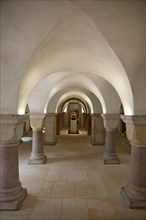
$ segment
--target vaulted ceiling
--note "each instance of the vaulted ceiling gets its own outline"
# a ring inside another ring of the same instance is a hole
[[[124,111],[127,115],[144,113],[145,105],[144,97],[145,91],[145,51],[144,47],[145,33],[144,31],[145,19],[144,1],[66,1],[19,1],[2,1],[2,34],[1,38],[2,52],[2,79],[1,100],[2,112],[24,114],[28,103],[31,112],[45,113],[47,111],[56,111],[57,107],[69,97],[76,97],[88,103],[93,112],[100,111],[104,113],[118,113],[122,102]]]

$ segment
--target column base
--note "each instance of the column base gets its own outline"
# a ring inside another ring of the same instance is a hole
[[[32,153],[28,161],[28,164],[45,164],[47,160],[47,156],[42,153],[36,155],[32,155]]]
[[[121,187],[121,194],[122,196],[126,201],[129,207],[129,208],[134,209],[142,208],[146,208],[146,192],[142,192],[134,191],[134,190],[129,188],[129,186],[124,186],[126,187]]]
[[[20,207],[23,201],[27,195],[27,189],[23,188],[22,187],[19,193],[16,198],[13,199],[13,194],[12,192],[10,195],[8,195],[8,197],[10,196],[11,197],[10,201],[7,201],[6,197],[4,201],[0,201],[0,210],[18,210]],[[15,194],[14,196],[15,197]]]
[[[106,164],[120,164],[120,160],[117,155],[116,153],[104,153],[103,158],[103,163]]]

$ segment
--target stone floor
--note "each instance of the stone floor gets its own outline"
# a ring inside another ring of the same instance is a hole
[[[58,143],[54,146],[44,146],[44,151],[48,158],[46,165],[28,165],[27,163],[31,150],[31,137],[25,138],[25,141],[20,145],[19,156],[20,180],[22,183],[23,187],[27,188],[28,194],[21,207],[18,211],[4,211],[0,212],[0,220],[60,220],[58,219],[65,220],[146,220],[146,209],[136,209],[138,210],[129,209],[127,205],[120,194],[120,188],[125,185],[128,179],[129,171],[130,150],[130,146],[125,138],[117,134],[116,140],[117,144],[117,152],[122,163],[118,165],[104,165],[102,161],[102,157],[104,150],[104,146],[92,146],[90,143],[90,136],[85,135],[83,131],[80,135],[67,135],[66,132],[62,132],[62,136],[58,136]]]

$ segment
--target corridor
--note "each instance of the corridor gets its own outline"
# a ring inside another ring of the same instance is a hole
[[[130,150],[130,145],[125,137],[118,134],[116,136],[117,151],[121,164],[109,165],[104,165],[102,161],[102,157],[104,150],[104,146],[90,145],[90,137],[83,133],[79,134],[67,135],[66,132],[62,132],[62,135],[58,136],[57,144],[53,146],[44,145],[44,151],[48,159],[46,164],[42,165],[29,165],[27,164],[31,151],[31,138],[26,138],[24,142],[19,146],[19,161],[20,181],[22,182],[22,186],[28,190],[28,194],[18,211],[4,211],[0,212],[0,219],[3,220],[49,220],[97,220],[146,220],[146,209],[129,209],[120,194],[121,186],[125,186],[128,179],[129,172]]]

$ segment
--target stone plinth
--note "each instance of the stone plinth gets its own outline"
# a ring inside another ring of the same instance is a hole
[[[116,152],[116,148],[115,135],[116,129],[118,125],[120,117],[118,114],[104,114],[100,115],[102,116],[104,122],[104,126],[106,131],[106,138],[105,145],[105,149],[103,157],[103,160],[104,164],[120,164],[120,161]]]
[[[29,116],[23,115],[1,115],[0,118],[0,127],[1,129],[0,134],[1,132],[0,139],[0,210],[16,210],[20,208],[22,202],[26,196],[27,194],[27,190],[23,188],[22,189],[21,183],[19,180],[19,175],[18,154],[18,146],[21,138],[23,134],[23,127],[25,122],[28,117]]]
[[[101,145],[105,144],[105,131],[103,123],[103,120],[100,114],[96,113],[95,113],[91,115],[91,127],[92,125],[91,132],[91,143],[94,145]]]
[[[126,186],[121,188],[121,195],[124,197],[128,204],[130,208],[146,208],[146,116],[122,116],[123,121],[126,123],[127,132],[127,136],[131,144],[131,152],[130,171],[129,178],[128,182]]]
[[[56,121],[57,117],[56,119],[57,115],[54,113],[48,113],[45,115],[44,122],[45,129],[44,138],[44,144],[49,145],[55,145],[57,140],[56,135],[56,123],[57,119]],[[59,128],[60,130],[60,127]]]

